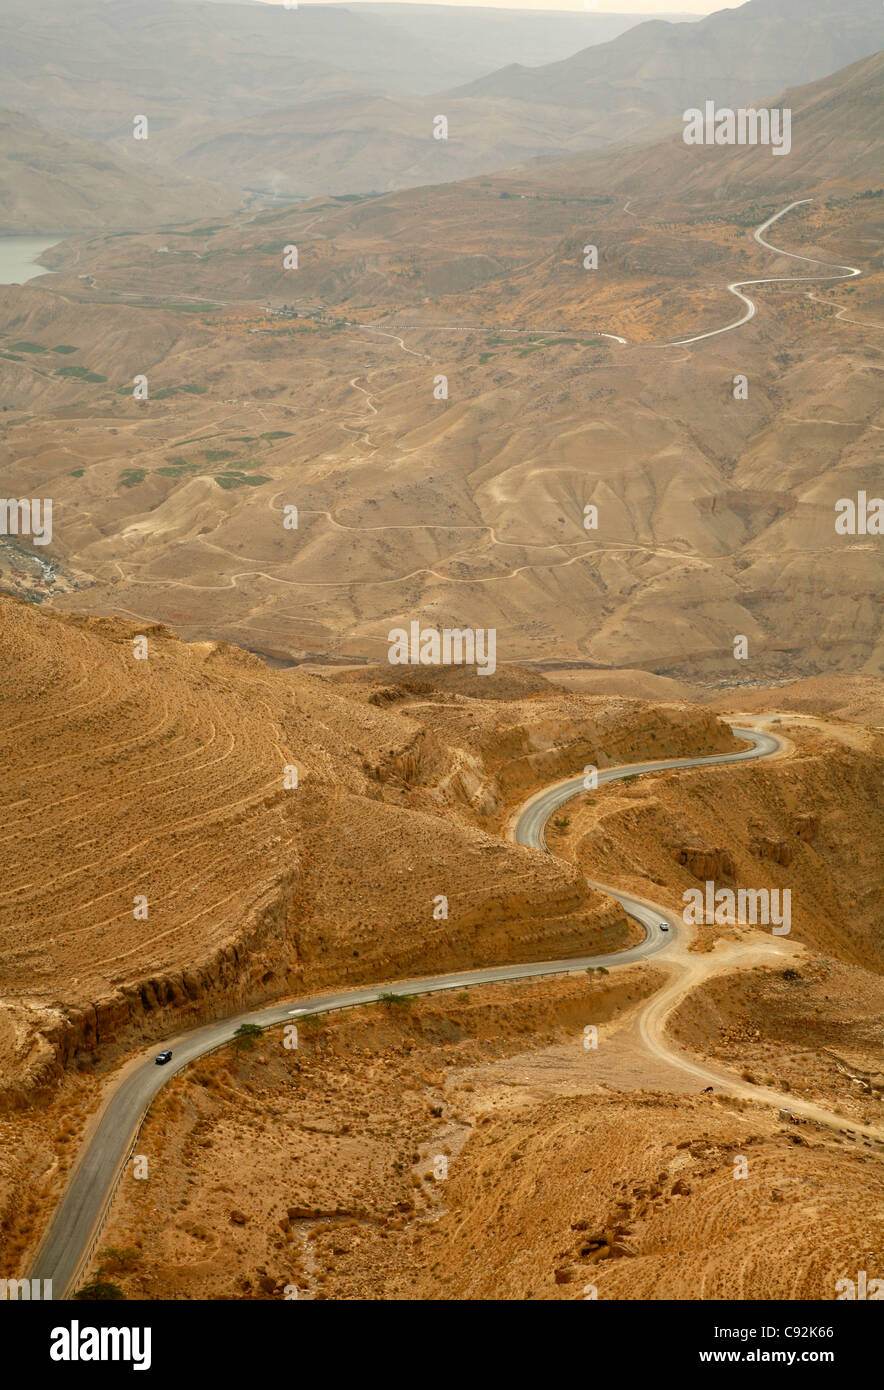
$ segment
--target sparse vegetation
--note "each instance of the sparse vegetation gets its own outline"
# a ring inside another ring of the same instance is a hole
[[[258,1025],[250,1023],[241,1023],[235,1031],[234,1038],[235,1044],[242,1049],[251,1049],[257,1040],[262,1036],[263,1032],[262,1028]]]
[[[158,474],[166,476],[179,477],[183,474],[196,474],[203,471],[203,467],[198,463],[193,461],[189,462],[181,459],[160,467],[154,470]]]
[[[322,1012],[302,1015],[296,1020],[299,1028],[303,1027],[310,1031],[317,1032],[322,1030],[328,1026],[328,1018],[326,1014]]]
[[[120,482],[123,487],[130,488],[141,483],[147,475],[147,470],[142,468],[130,468],[123,471],[120,476]]]
[[[258,474],[248,474],[237,472],[233,472],[223,475],[216,475],[214,481],[225,490],[229,490],[243,486],[259,486],[271,481],[271,477]]]
[[[170,386],[162,388],[155,392],[151,393],[151,398],[155,400],[164,400],[179,394],[185,394],[200,395],[205,394],[208,388],[204,386],[192,383],[188,383],[175,386]]]
[[[833,1298],[836,1276],[874,1268],[882,1004],[877,858],[881,687],[875,670],[875,545],[831,532],[834,498],[872,485],[880,198],[865,104],[851,125],[824,55],[839,27],[814,14],[788,64],[759,16],[735,73],[796,75],[808,54],[829,76],[795,97],[797,143],[790,161],[663,140],[648,152],[684,79],[667,64],[650,77],[642,32],[555,63],[549,96],[574,101],[559,117],[542,99],[543,71],[512,63],[462,104],[447,147],[432,143],[422,72],[401,74],[402,44],[367,48],[374,94],[348,95],[356,69],[311,62],[315,25],[258,7],[216,7],[217,33],[189,5],[126,9],[161,164],[141,156],[131,216],[130,64],[90,85],[100,54],[54,51],[62,20],[73,37],[107,0],[84,0],[41,24],[39,72],[18,83],[62,151],[66,132],[102,132],[122,189],[90,232],[49,255],[57,275],[0,293],[4,491],[58,496],[54,539],[19,519],[0,540],[0,694],[13,742],[2,758],[8,841],[0,917],[0,1220],[9,1270],[24,1269],[70,1174],[87,1177],[82,1239],[109,1242],[85,1268],[78,1299],[281,1299],[298,1287],[311,1298],[572,1300],[595,1288],[604,1300]],[[685,886],[770,882],[793,889],[797,938],[788,942],[676,913]],[[393,669],[389,625],[498,623],[497,668]],[[732,749],[728,724],[765,720],[780,709],[793,746],[767,763],[638,777],[641,760]],[[152,1181],[121,1181],[103,1226],[92,1161],[118,1172],[132,1131],[127,1062],[157,1091],[138,1137]],[[269,184],[394,187],[404,137],[412,186],[367,209],[362,195],[275,200]],[[132,1054],[221,1014],[217,1048],[192,1065],[192,1032],[165,1069]],[[824,1121],[839,1099],[857,1134],[776,1124],[789,1099]],[[457,161],[491,169],[484,142],[504,140],[519,171],[463,181]],[[739,326],[733,287],[758,276],[756,321]],[[451,972],[428,999],[376,982]],[[281,1001],[292,995],[378,1001],[306,1013]],[[590,790],[585,768],[623,764],[623,790]],[[192,64],[173,38],[191,24],[212,61]],[[16,330],[81,336],[81,348],[13,339]],[[514,138],[508,90],[538,97]],[[303,76],[304,120],[274,115]],[[863,262],[850,285],[811,257]],[[528,850],[542,805],[553,808],[545,850]],[[753,661],[733,661],[731,633],[749,627]],[[175,211],[165,197],[186,169],[191,203]],[[172,59],[151,88],[150,35]],[[767,214],[786,209],[769,246],[752,236]],[[648,939],[631,915],[626,892],[648,901]],[[280,42],[248,53],[256,28],[271,22]],[[450,920],[434,921],[433,894],[456,894]],[[702,102],[704,65],[725,50],[703,42],[695,89]],[[299,242],[303,273],[283,274],[287,242]],[[435,371],[449,372],[450,403],[434,404]],[[749,1154],[750,1182],[733,1183],[733,1155]],[[586,239],[599,243],[598,274],[584,275]],[[324,184],[330,149],[346,164]]]
[[[100,374],[94,372],[83,366],[66,366],[56,368],[55,375],[60,377],[73,378],[92,383],[102,383],[106,382],[107,378]]]
[[[125,1295],[122,1289],[117,1285],[109,1281],[99,1278],[95,1278],[80,1288],[74,1295],[75,1300],[82,1301],[125,1301]]]
[[[397,994],[393,992],[387,992],[380,995],[378,1002],[388,1007],[401,1008],[410,1008],[414,1000],[408,995]]]
[[[140,1258],[138,1250],[131,1247],[121,1247],[109,1246],[100,1251],[101,1264],[97,1274],[102,1277],[107,1270],[113,1273],[126,1273],[134,1270]]]

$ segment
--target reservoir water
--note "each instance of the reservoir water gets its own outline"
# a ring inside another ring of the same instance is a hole
[[[0,284],[22,284],[40,275],[48,273],[46,268],[37,263],[37,257],[48,248],[57,244],[61,238],[57,235],[53,237],[41,236],[0,236]]]

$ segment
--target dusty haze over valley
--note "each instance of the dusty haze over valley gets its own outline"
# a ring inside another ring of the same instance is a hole
[[[291,5],[225,0],[0,1],[0,754],[4,807],[0,880],[0,1285],[4,1297],[204,1305],[219,1301],[601,1301],[627,1307],[727,1305],[714,1315],[827,1322],[835,1302],[884,1298],[884,1052],[882,498],[884,12],[875,0],[753,0],[723,9],[484,7],[413,2]],[[686,1359],[712,1338],[675,1323]]]

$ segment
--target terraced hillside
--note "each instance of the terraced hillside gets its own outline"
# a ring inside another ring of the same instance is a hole
[[[633,931],[619,907],[591,892],[577,869],[514,848],[485,832],[524,788],[595,759],[614,763],[637,750],[730,745],[730,732],[713,716],[564,694],[543,682],[499,678],[496,694],[516,691],[523,699],[476,699],[427,690],[391,704],[383,678],[347,685],[292,671],[271,671],[259,658],[220,643],[185,644],[162,626],[47,614],[28,604],[1,599],[3,782],[8,806],[2,834],[4,868],[0,909],[0,1078],[14,1092],[55,1078],[72,1057],[111,1056],[124,1042],[306,984],[380,979],[447,966],[482,964],[627,944]],[[450,899],[447,919],[432,916],[439,893]],[[147,659],[134,655],[145,638]]]

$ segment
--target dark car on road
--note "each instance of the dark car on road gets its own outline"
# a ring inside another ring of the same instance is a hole
[[[168,1063],[172,1057],[172,1050],[164,1050],[157,1055],[155,1059],[156,1064],[160,1065]]]

